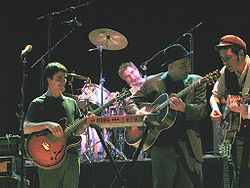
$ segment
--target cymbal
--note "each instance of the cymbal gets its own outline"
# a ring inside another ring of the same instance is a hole
[[[73,73],[67,73],[67,75],[73,77],[77,79],[83,80],[87,80],[91,78],[87,77],[77,74]]]
[[[106,28],[101,28],[94,30],[89,33],[89,39],[95,46],[100,47],[100,46],[107,50],[119,50],[123,49],[127,46],[128,42],[128,41],[124,35],[114,30]]]

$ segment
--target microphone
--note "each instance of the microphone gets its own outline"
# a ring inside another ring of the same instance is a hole
[[[140,67],[143,71],[146,71],[147,69],[147,62],[145,62],[141,64]]]
[[[78,21],[76,17],[73,17],[75,18],[67,21],[61,22],[61,24],[66,24],[70,26],[73,26],[80,27],[84,25],[82,23]]]
[[[25,57],[32,49],[32,45],[26,45],[24,50],[21,51],[21,57]]]
[[[200,22],[188,31],[190,32],[188,33],[192,32],[203,24],[203,22]]]
[[[184,32],[183,37],[187,36],[192,37],[192,34],[190,33],[185,33]]]

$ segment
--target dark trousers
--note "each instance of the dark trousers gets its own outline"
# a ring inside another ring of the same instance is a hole
[[[236,138],[234,147],[233,148],[233,158],[235,163],[236,171],[236,181],[237,179],[236,187],[241,188],[249,188],[250,186],[250,128],[248,124],[248,127],[242,128],[240,132]]]
[[[155,146],[154,145],[151,151],[152,170],[153,180],[153,187],[156,188],[201,188],[202,186],[202,178],[197,173],[193,172],[191,172],[188,168],[185,160],[183,156],[176,151],[176,148],[172,147],[168,148],[163,148]],[[200,163],[200,168],[203,168],[202,167]]]
[[[65,160],[62,165],[58,168],[51,170],[46,170],[39,168],[38,171],[40,184],[40,188],[78,188],[79,179],[80,171],[80,162],[78,154],[68,154]]]

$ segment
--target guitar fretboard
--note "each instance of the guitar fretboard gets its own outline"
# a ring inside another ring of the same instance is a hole
[[[98,108],[92,112],[92,114],[99,115],[103,112],[104,109],[110,106],[116,101],[118,101],[123,99],[128,96],[132,94],[125,89],[121,92],[123,93],[119,93],[118,96],[117,96],[108,102]],[[86,117],[84,117],[82,118],[77,120],[72,124],[67,127],[64,131],[64,134],[66,138],[69,136],[83,125],[86,121]]]
[[[204,84],[204,80],[206,79],[202,78],[194,82],[190,85],[185,88],[175,95],[179,98],[183,96],[196,87],[202,84],[203,82]],[[167,101],[163,103],[154,109],[155,113],[157,111],[160,111],[165,108],[169,105],[169,100],[167,100]]]

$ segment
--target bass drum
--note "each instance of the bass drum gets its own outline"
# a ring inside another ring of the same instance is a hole
[[[82,139],[81,143],[80,154],[80,159],[81,163],[89,162],[87,163],[96,162],[101,162],[105,160],[106,156],[106,152],[105,152],[101,142],[100,141],[99,137],[95,129],[90,127],[82,134],[81,135]],[[108,135],[106,132],[106,130],[103,130],[102,134],[105,141],[109,140],[108,139]]]

